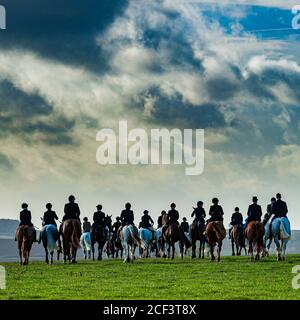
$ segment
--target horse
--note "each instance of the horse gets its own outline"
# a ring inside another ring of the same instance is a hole
[[[149,250],[154,239],[153,234],[153,232],[146,228],[140,228],[139,231],[139,235],[142,242],[141,251],[141,256],[144,257],[148,258],[150,256],[149,251]]]
[[[28,265],[29,263],[29,258],[32,245],[35,240],[34,238],[35,236],[35,232],[34,228],[27,225],[23,225],[19,227],[18,228],[16,232],[16,238],[18,245],[19,254],[20,260],[20,265]]]
[[[216,260],[215,259],[214,252],[214,246],[216,242],[218,244],[217,255],[218,255],[217,260],[219,263],[221,254],[222,244],[223,239],[225,239],[226,235],[226,231],[221,221],[212,221],[207,224],[206,229],[206,234],[210,250],[211,260],[212,261]]]
[[[113,239],[113,237],[111,233],[109,233],[108,238],[105,244],[104,248],[104,252],[106,252],[108,259],[110,256],[114,257],[115,249]]]
[[[256,244],[256,253],[255,260],[259,260],[260,258],[260,252],[263,251],[264,247],[264,238],[265,232],[264,225],[259,221],[252,221],[250,222],[249,222],[245,231],[245,235],[248,240],[249,244],[249,248],[248,252],[251,256],[251,259],[253,259],[253,254],[254,248],[253,250],[253,245]]]
[[[171,223],[165,230],[162,236],[162,249],[164,253],[163,257],[166,258],[164,257],[168,256],[169,259],[171,254],[171,249],[172,251],[172,256],[171,258],[174,259],[175,253],[175,243],[179,241],[179,244],[181,259],[183,259],[184,247],[185,238],[184,233],[182,229],[179,225],[175,223]],[[166,249],[165,244],[168,244],[168,248],[167,250],[168,254],[167,256],[165,250]]]
[[[85,260],[90,259],[91,259],[91,233],[89,232],[85,232],[81,235],[80,240],[80,244],[83,249],[84,253],[84,256]]]
[[[57,250],[58,256],[58,260],[59,258],[59,254],[61,250],[60,246],[57,246],[57,241],[59,241],[59,234],[56,226],[52,224],[51,224],[44,226],[41,232],[41,238],[45,252],[45,261],[48,265],[49,263],[49,251],[50,253],[50,263],[53,264],[53,258],[54,250]]]
[[[76,263],[76,256],[78,248],[80,248],[79,238],[80,236],[80,223],[78,219],[68,219],[63,222],[62,227],[63,250],[64,254],[64,263],[66,263],[68,258],[69,263]]]
[[[128,262],[132,262],[135,258],[134,254],[136,249],[137,245],[141,245],[141,240],[138,235],[136,231],[136,229],[134,225],[125,225],[121,230],[119,235],[123,248],[125,252],[124,263]]]
[[[239,256],[241,255],[241,252],[244,247],[245,253],[245,255],[247,255],[247,251],[245,242],[245,238],[244,234],[243,225],[234,225],[232,228],[231,235],[232,253],[233,256],[235,256],[235,252],[234,247],[236,247],[236,255]]]
[[[102,256],[103,250],[106,240],[104,228],[100,225],[96,225],[94,224],[91,229],[91,240],[92,256],[93,262],[95,259],[95,245],[97,242],[98,246],[98,258],[97,258],[99,261],[102,260]]]
[[[121,242],[120,239],[114,238],[113,236],[112,243],[114,249],[113,256],[114,258],[118,258],[119,256],[119,251],[120,253],[120,257],[123,258],[123,247]]]
[[[276,245],[277,251],[277,259],[278,261],[285,260],[285,253],[288,241],[289,241],[291,234],[290,223],[287,217],[280,217],[274,219],[271,226],[272,236]]]
[[[199,254],[199,258],[205,259],[204,258],[205,243],[207,243],[207,240],[204,234],[205,228],[205,224],[203,223],[193,222],[190,226],[190,231],[192,247],[192,259],[196,257],[196,245],[197,241],[200,241]]]

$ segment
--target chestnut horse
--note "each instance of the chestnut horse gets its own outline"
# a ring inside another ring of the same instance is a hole
[[[205,259],[204,258],[205,243],[207,243],[207,240],[204,234],[205,228],[205,224],[203,223],[193,222],[190,226],[190,231],[192,242],[192,259],[196,257],[196,242],[199,241],[200,241],[199,253],[199,258]]]
[[[76,259],[77,249],[80,248],[79,238],[80,236],[80,224],[79,220],[75,219],[69,219],[65,221],[64,220],[62,227],[63,250],[64,252],[64,263],[66,263],[68,257],[69,264],[70,262],[75,263]]]
[[[29,257],[33,242],[35,241],[34,236],[35,238],[35,230],[31,227],[27,225],[23,225],[18,228],[16,232],[16,240],[17,240],[20,259],[20,264],[23,265],[28,265],[29,261]]]
[[[253,250],[254,252],[253,246],[256,245],[256,253],[255,260],[259,260],[260,258],[260,252],[263,251],[264,247],[264,237],[265,231],[263,223],[262,223],[258,221],[252,221],[250,222],[249,222],[245,231],[245,235],[248,240],[249,244],[249,249],[248,251],[251,256],[251,259],[253,259]]]
[[[215,261],[214,250],[214,246],[216,242],[218,245],[217,253],[218,255],[217,261],[219,262],[220,260],[221,251],[222,247],[222,242],[223,240],[226,236],[226,231],[222,222],[220,221],[212,221],[207,224],[206,229],[206,235],[210,249],[211,261]]]

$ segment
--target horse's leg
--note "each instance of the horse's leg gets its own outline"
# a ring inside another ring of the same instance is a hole
[[[209,244],[211,257],[211,261],[214,261],[215,260],[214,251],[214,242],[210,241]]]
[[[49,253],[46,245],[45,250],[46,257],[45,255],[45,261],[48,265],[49,263],[49,259],[48,255],[49,257]]]
[[[53,263],[53,256],[54,252],[53,250],[50,254],[51,259],[50,262],[52,266]]]
[[[196,258],[196,242],[192,237],[192,259]]]
[[[231,238],[232,252],[232,256],[235,256],[234,246],[235,244],[234,237],[231,233]]]
[[[179,241],[180,252],[181,254],[181,259],[183,259],[184,251],[185,247],[184,249],[184,243],[181,241]],[[173,246],[173,258],[174,260],[175,247],[175,243]]]
[[[19,247],[19,251],[20,265],[24,264],[23,263],[22,256],[22,250],[20,246]]]
[[[282,242],[282,260],[285,260],[285,254],[288,241],[288,239],[283,239]]]
[[[205,242],[201,240],[200,241],[200,246],[201,258],[204,259],[205,253]]]
[[[219,240],[218,243],[218,263],[220,260],[222,246],[222,240]]]
[[[93,262],[95,259],[95,253],[94,255],[95,251],[95,247],[94,247],[95,245],[94,241],[91,241],[91,245],[92,255]]]
[[[256,251],[257,249],[256,253],[255,260],[259,260],[260,258],[261,243],[260,241],[257,242]]]
[[[277,255],[277,260],[280,261],[282,260],[281,255],[281,251],[280,244],[278,238],[278,236],[276,235],[274,235],[274,241],[276,245]]]
[[[249,240],[249,253],[252,261],[253,257],[253,245],[252,240]]]

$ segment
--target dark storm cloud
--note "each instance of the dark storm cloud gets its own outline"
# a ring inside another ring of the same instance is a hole
[[[1,0],[1,4],[6,7],[7,15],[7,31],[0,34],[1,50],[14,48],[32,50],[41,55],[47,58],[59,60],[66,64],[80,65],[97,72],[106,70],[108,65],[105,56],[101,53],[101,49],[95,42],[95,37],[104,30],[112,23],[115,17],[120,14],[127,4],[126,0],[100,0],[81,1],[67,0],[63,1],[59,0],[47,0],[43,1],[31,0],[22,1],[16,0]]]
[[[160,125],[170,125],[182,128],[220,128],[227,125],[218,105],[211,103],[203,104],[195,106],[184,100],[182,96],[178,93],[171,96],[164,95],[158,88],[153,88],[142,94],[138,100],[131,104],[134,108],[142,109],[144,108],[145,96],[155,99],[154,109],[149,120]]]
[[[75,125],[75,120],[68,119],[64,116],[55,113],[52,106],[47,103],[43,98],[35,94],[28,94],[16,88],[9,81],[1,81],[0,86],[0,137],[6,137],[10,135],[21,137],[25,142],[30,143],[36,141],[31,137],[35,134],[39,134],[39,139],[45,143],[51,145],[56,145],[71,144],[75,143],[72,137],[72,130]]]

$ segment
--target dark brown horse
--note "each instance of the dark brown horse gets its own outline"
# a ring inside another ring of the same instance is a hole
[[[80,244],[79,240],[80,236],[80,224],[79,220],[75,219],[69,219],[65,221],[64,220],[62,227],[63,250],[64,254],[64,261],[66,264],[68,258],[69,263],[75,263],[76,259],[77,249],[80,248]]]
[[[200,258],[204,259],[204,255],[205,245],[207,242],[207,240],[204,234],[205,229],[205,225],[206,224],[202,223],[193,222],[190,226],[190,231],[192,242],[192,258],[196,258],[196,245],[197,241],[200,241],[199,252],[199,258]]]
[[[236,255],[241,255],[241,252],[244,247],[245,253],[245,255],[247,255],[247,251],[246,247],[245,240],[243,225],[234,225],[232,228],[231,235],[232,253],[233,256],[235,256],[235,252],[234,247],[236,247]]]
[[[210,249],[211,261],[215,261],[214,251],[214,247],[216,242],[218,246],[217,252],[218,256],[217,260],[219,263],[220,259],[222,246],[222,242],[223,240],[226,236],[226,231],[224,227],[222,222],[218,221],[212,221],[207,224],[206,229],[206,235]]]
[[[16,238],[18,245],[19,254],[20,260],[20,264],[23,265],[28,265],[29,261],[30,252],[32,247],[33,242],[35,241],[34,236],[35,238],[35,231],[33,228],[26,225],[23,225],[18,228],[16,232]]]
[[[166,249],[165,245],[168,244],[167,253],[168,251],[168,258],[170,258],[171,252],[172,249],[172,259],[174,259],[175,253],[175,246],[176,242],[179,242],[179,247],[182,260],[183,258],[185,239],[184,233],[181,227],[175,223],[171,223],[166,229],[163,235],[162,236],[162,249],[164,253],[163,257],[166,257],[165,249]]]
[[[256,253],[255,260],[259,260],[260,258],[260,252],[263,251],[264,247],[264,239],[265,229],[263,223],[262,223],[258,221],[253,221],[249,222],[245,231],[245,235],[248,240],[249,244],[249,254],[251,255],[251,259],[253,259],[253,253],[254,249],[253,246],[256,245]]]
[[[102,255],[104,246],[106,241],[104,228],[100,225],[93,225],[91,229],[91,239],[92,257],[94,261],[95,259],[95,245],[97,242],[98,246],[98,258],[97,258],[99,261],[102,260]]]

